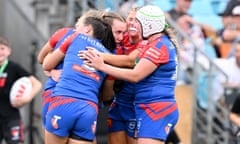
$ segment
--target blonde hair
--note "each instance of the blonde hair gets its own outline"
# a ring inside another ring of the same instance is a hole
[[[128,14],[132,12],[136,12],[141,8],[143,7],[137,6],[133,7],[128,11]]]
[[[125,18],[119,14],[114,12],[105,11],[101,10],[97,10],[91,9],[86,12],[82,14],[82,16],[78,18],[77,23],[82,19],[85,19],[87,17],[92,17],[100,19],[104,22],[110,25],[111,27],[113,23],[114,18],[115,19],[116,19],[123,22],[126,22]]]
[[[103,12],[104,11],[91,9],[89,10],[82,15],[84,17],[93,17],[101,19]]]
[[[86,12],[81,15],[83,16],[80,16],[77,20],[75,24],[75,28],[77,28],[79,24],[83,22],[87,17],[92,17],[97,18],[101,20],[102,20],[103,11],[90,9],[91,10],[89,10]]]
[[[180,47],[174,33],[174,30],[170,28],[166,28],[165,27],[164,32],[170,39],[174,46],[175,46],[178,58],[179,61],[179,59]]]
[[[103,11],[101,18],[102,16],[103,21],[112,26],[113,24],[113,20],[116,19],[122,22],[126,22],[126,19],[124,17],[117,13],[113,12],[104,11],[104,13]]]

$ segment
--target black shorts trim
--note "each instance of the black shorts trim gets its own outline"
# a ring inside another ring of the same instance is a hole
[[[88,141],[89,142],[93,142],[93,140],[88,140],[90,139],[83,138],[79,136],[77,136],[73,134],[72,134],[68,137],[70,138],[78,140]]]

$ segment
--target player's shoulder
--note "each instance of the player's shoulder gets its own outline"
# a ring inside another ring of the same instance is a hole
[[[55,31],[55,33],[51,36],[63,35],[70,31],[73,31],[74,29],[70,27],[63,27],[65,28],[61,28]]]
[[[147,40],[143,40],[139,42],[138,45],[143,45],[144,46],[149,44],[149,41]]]
[[[74,29],[70,27],[64,27],[59,29],[55,32],[69,31]]]

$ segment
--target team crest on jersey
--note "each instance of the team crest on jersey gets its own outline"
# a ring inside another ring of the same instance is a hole
[[[52,119],[51,118],[51,123],[53,127],[53,128],[58,129],[59,125],[58,127],[58,120],[62,119],[61,118],[60,116],[54,115]]]
[[[128,126],[130,130],[130,131],[134,131],[136,128],[136,120],[134,119],[132,119],[129,124]]]
[[[169,134],[170,130],[172,126],[172,125],[173,124],[169,123],[168,124],[165,128],[166,135],[167,134]]]

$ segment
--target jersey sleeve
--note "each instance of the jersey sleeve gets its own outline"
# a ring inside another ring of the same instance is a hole
[[[106,79],[109,80],[115,80],[115,78],[113,76],[109,75],[107,75]]]
[[[136,49],[142,50],[148,45],[148,41],[147,40],[143,40],[141,41],[137,44],[136,45]]]
[[[63,28],[58,30],[50,37],[49,42],[50,46],[53,48],[54,48],[59,40],[72,28]]]
[[[66,38],[62,44],[60,45],[59,50],[63,52],[65,55],[69,47],[75,38],[77,37],[78,33],[76,32]]]
[[[159,43],[156,45],[147,45],[144,49],[144,50],[140,56],[140,58],[144,58],[149,60],[155,64],[155,65],[159,66],[161,64],[167,63],[169,60],[169,52],[166,46],[167,45],[161,44],[163,43]]]

